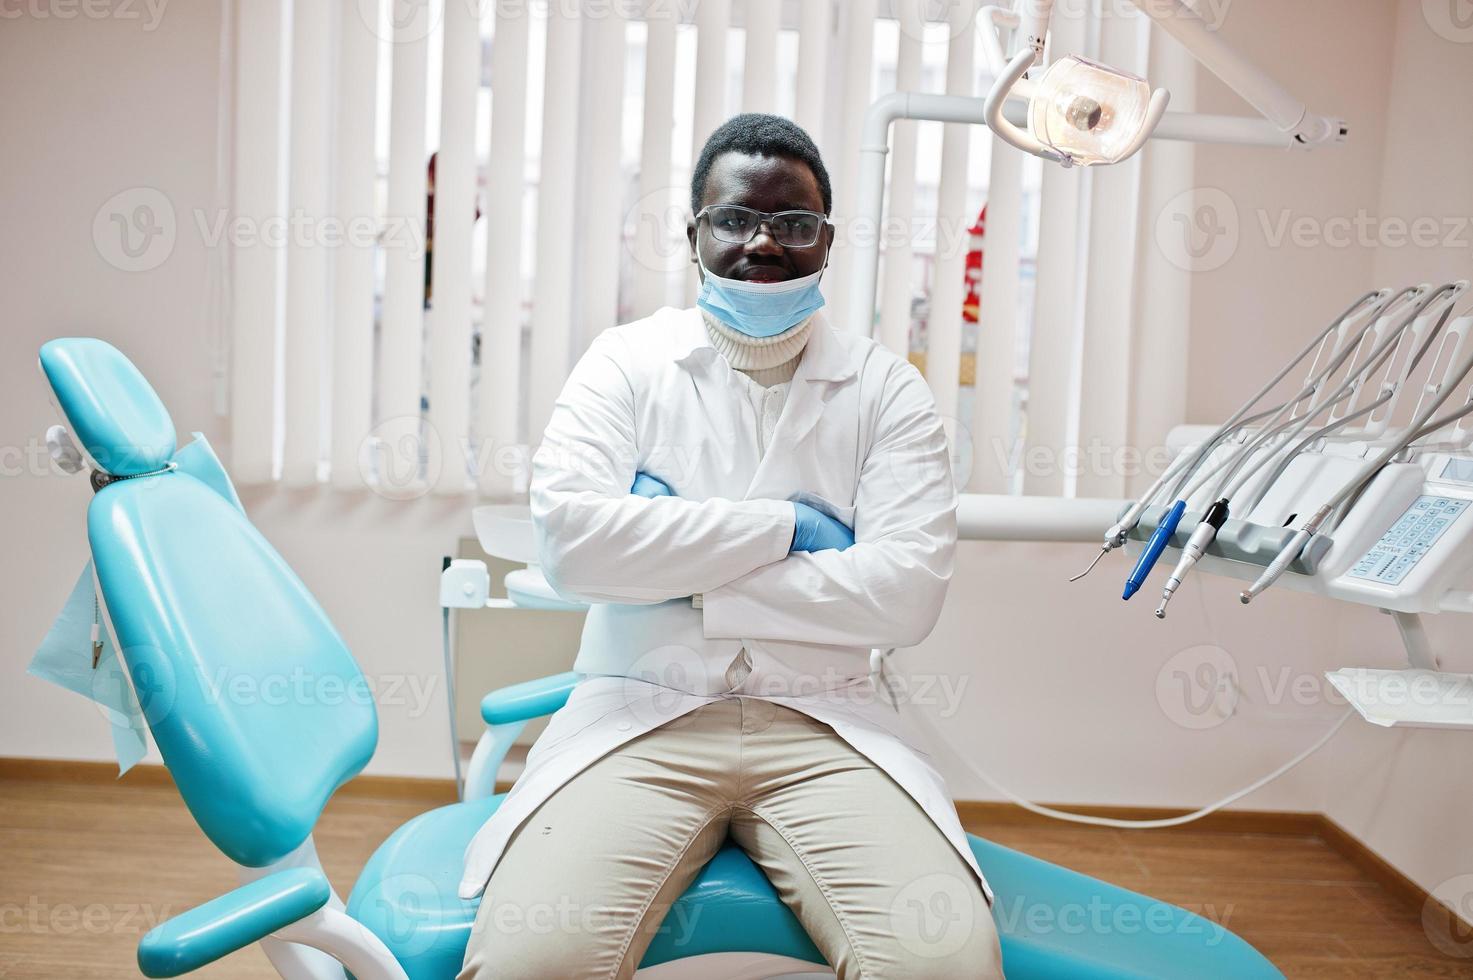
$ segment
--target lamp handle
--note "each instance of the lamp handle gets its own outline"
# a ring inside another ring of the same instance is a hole
[[[997,78],[988,94],[983,106],[983,121],[999,137],[1016,148],[1033,155],[1069,165],[1064,157],[1043,144],[1031,134],[1014,125],[1003,116],[1003,106],[1011,91],[1033,64],[1035,53],[1031,47],[1026,46],[1012,57],[1004,73]]]

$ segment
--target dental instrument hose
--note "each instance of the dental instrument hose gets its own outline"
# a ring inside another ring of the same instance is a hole
[[[1316,335],[1273,377],[1241,406],[1197,451],[1191,465],[1175,476],[1178,489],[1189,479],[1192,469],[1206,459],[1212,450],[1233,431],[1241,426],[1275,414],[1313,392],[1313,386],[1308,384],[1289,400],[1248,418],[1247,413],[1273,389],[1312,352],[1320,348],[1328,337],[1369,302],[1376,301],[1366,325],[1356,336],[1357,342],[1382,311],[1399,300],[1402,293],[1411,291],[1416,287],[1410,287],[1393,296],[1386,289],[1374,290],[1362,295]],[[1142,498],[1141,508],[1148,504],[1173,476],[1170,467]],[[1343,350],[1319,376],[1322,377],[1339,366],[1352,346],[1347,344]],[[1179,490],[1174,496],[1182,496]]]
[[[1396,392],[1393,388],[1383,392],[1369,405],[1317,429],[1307,439],[1302,440],[1285,454],[1282,448],[1300,435],[1310,422],[1326,410],[1334,408],[1355,392],[1347,392],[1325,405],[1293,421],[1293,428],[1282,427],[1271,434],[1270,439],[1283,436],[1283,444],[1277,448],[1270,448],[1249,465],[1247,456],[1240,458],[1220,480],[1214,496],[1234,499],[1252,477],[1269,462],[1282,457],[1286,461],[1324,434],[1351,420],[1357,419],[1373,412],[1391,399]]]
[[[1333,373],[1358,346],[1362,338],[1385,310],[1401,301],[1404,295],[1420,294],[1420,287],[1409,287],[1393,295],[1386,290],[1378,290],[1365,294],[1322,330],[1264,386],[1193,452],[1186,451],[1105,535],[1105,546],[1086,570],[1069,581],[1075,581],[1085,576],[1108,551],[1123,544],[1128,534],[1137,524],[1146,507],[1162,488],[1174,480],[1174,487],[1167,499],[1185,500],[1199,486],[1237,458],[1234,453],[1199,478],[1190,491],[1181,490],[1193,474],[1225,438],[1240,426],[1268,418],[1271,425],[1305,398],[1313,396],[1323,379]],[[1365,324],[1356,332],[1353,342],[1333,346],[1330,363],[1317,373],[1311,368],[1311,374],[1302,387],[1288,400],[1250,417],[1244,417],[1256,404],[1313,351],[1321,350],[1332,333],[1342,328],[1348,319],[1360,312],[1369,301],[1374,301]]]
[[[1451,380],[1424,405],[1407,427],[1407,435],[1382,450],[1360,475],[1349,480],[1307,520],[1251,586],[1243,590],[1238,599],[1246,606],[1277,581],[1337,507],[1356,494],[1394,458],[1436,430],[1473,412],[1473,402],[1434,420],[1428,419],[1461,384],[1473,366],[1473,349],[1469,350],[1454,370],[1445,375]]]
[[[1216,498],[1189,539],[1176,566],[1163,589],[1155,616],[1164,620],[1167,606],[1189,572],[1200,560],[1229,516],[1232,498],[1255,472],[1278,455],[1279,450],[1271,448],[1250,466],[1244,467],[1258,449],[1287,431],[1286,442],[1293,439],[1317,417],[1357,393],[1363,383],[1374,375],[1399,346],[1406,331],[1432,302],[1450,289],[1461,290],[1455,283],[1445,285],[1423,296],[1420,287],[1404,289],[1392,302],[1398,302],[1404,293],[1419,296],[1416,303],[1371,351],[1359,368],[1353,363],[1340,384],[1321,399],[1314,398],[1321,384],[1343,363],[1350,352],[1358,349],[1374,319],[1358,333],[1353,344],[1346,344],[1324,369],[1310,378],[1304,387],[1286,406],[1297,405],[1306,397],[1313,399],[1302,415],[1279,421],[1278,413],[1264,429],[1216,467],[1201,475],[1180,496],[1187,500],[1210,479],[1222,472],[1212,496]],[[1372,406],[1373,410],[1395,394],[1394,386]],[[1417,355],[1418,361],[1432,339],[1430,334]]]
[[[1421,294],[1421,287],[1407,287],[1397,293],[1360,328],[1353,339],[1342,346],[1321,370],[1307,378],[1303,387],[1273,411],[1273,416],[1260,432],[1238,449],[1176,493],[1178,497],[1188,499],[1215,477],[1227,470],[1227,476],[1220,480],[1214,497],[1221,497],[1227,481],[1240,465],[1263,443],[1306,416],[1294,416],[1282,421],[1278,417],[1307,398],[1313,398],[1320,388],[1358,348],[1366,335],[1385,311],[1406,299],[1410,302]],[[1345,378],[1323,400],[1312,402],[1306,409],[1307,416],[1311,418],[1342,400],[1351,392],[1357,380],[1363,375],[1372,374],[1391,353],[1391,347],[1422,310],[1424,304],[1419,304],[1368,354],[1366,362],[1357,369],[1353,363]]]
[[[1370,380],[1386,361],[1394,356],[1410,329],[1428,308],[1432,307],[1444,293],[1453,292],[1453,300],[1463,287],[1455,282],[1444,285],[1426,296],[1403,322],[1391,331],[1378,347],[1371,352],[1364,367],[1349,373],[1346,380],[1318,406],[1311,405],[1297,427],[1286,436],[1286,443],[1304,430],[1310,420],[1324,411],[1357,394],[1364,383]],[[1422,361],[1450,317],[1453,308],[1450,302],[1439,319],[1431,327],[1416,350],[1411,354],[1406,370],[1408,374]],[[1223,490],[1227,477],[1220,482],[1217,495],[1234,498],[1251,477],[1277,454],[1271,451],[1233,478],[1230,488]],[[1368,406],[1347,417],[1359,417],[1373,411],[1391,399],[1401,384],[1386,382],[1380,396]],[[1306,441],[1285,457],[1284,463],[1304,447]],[[1333,423],[1318,431],[1316,437],[1338,426]],[[1234,466],[1241,467],[1247,462],[1246,453]]]
[[[1403,452],[1419,440],[1445,426],[1459,420],[1473,413],[1473,396],[1463,407],[1426,422],[1402,447]],[[1357,485],[1357,490],[1367,482],[1368,478]]]
[[[1248,500],[1246,509],[1250,512],[1261,500],[1266,490],[1277,481],[1293,460],[1312,444],[1339,429],[1372,413],[1390,400],[1395,391],[1388,391],[1364,407],[1331,422],[1315,430],[1303,438],[1287,452],[1283,454],[1278,463],[1256,492]]]
[[[1275,484],[1295,457],[1316,440],[1353,420],[1369,414],[1393,397],[1401,383],[1384,390],[1380,398],[1364,408],[1344,417],[1306,437],[1288,453],[1284,454],[1274,469],[1262,482],[1246,504],[1247,511],[1251,512],[1263,498],[1269,488]],[[1453,306],[1449,305],[1428,332],[1418,349],[1411,358],[1404,374],[1403,384],[1431,348],[1432,344],[1439,338],[1453,311]]]
[[[934,744],[940,744],[972,774],[994,789],[1007,800],[1030,812],[1063,821],[1122,829],[1157,829],[1179,826],[1196,821],[1238,801],[1290,771],[1329,742],[1356,711],[1349,707],[1318,740],[1275,770],[1221,799],[1191,812],[1167,818],[1131,820],[1076,813],[1045,806],[1029,801],[1008,789],[955,749],[926,712],[908,702],[911,706],[910,715],[921,719]]]
[[[1142,514],[1166,485],[1182,472],[1189,479],[1191,470],[1200,464],[1226,435],[1243,423],[1245,415],[1306,357],[1322,345],[1326,338],[1370,302],[1376,303],[1373,313],[1379,313],[1391,300],[1389,290],[1381,289],[1364,293],[1323,329],[1262,388],[1250,398],[1195,451],[1184,452],[1127,511],[1120,519],[1105,532],[1102,550],[1084,571],[1069,580],[1076,581],[1088,574],[1108,552],[1123,545],[1129,532],[1138,524]]]

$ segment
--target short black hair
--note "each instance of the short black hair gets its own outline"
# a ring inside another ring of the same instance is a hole
[[[829,176],[816,145],[808,134],[797,124],[782,116],[759,113],[743,113],[730,118],[715,130],[705,143],[693,172],[691,184],[691,208],[693,214],[699,212],[710,170],[716,158],[727,151],[751,155],[780,157],[798,161],[806,165],[814,175],[820,190],[825,214],[832,212],[832,194]]]

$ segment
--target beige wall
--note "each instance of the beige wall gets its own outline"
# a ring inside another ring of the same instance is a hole
[[[1371,285],[1374,256],[1363,248],[1300,247],[1276,234],[1281,219],[1351,217],[1361,208],[1374,208],[1380,189],[1388,86],[1390,81],[1395,5],[1391,0],[1232,0],[1220,33],[1276,76],[1293,93],[1317,111],[1342,116],[1351,126],[1351,140],[1342,147],[1303,152],[1231,147],[1200,147],[1196,155],[1198,187],[1226,190],[1234,208],[1219,215],[1224,227],[1237,227],[1238,246],[1224,265],[1193,275],[1187,421],[1207,423],[1225,419],[1246,396],[1245,383],[1295,354],[1309,336]],[[1202,112],[1249,112],[1242,100],[1205,72],[1198,87],[1197,106]]]
[[[1383,243],[1374,250],[1374,270],[1378,280],[1401,282],[1473,277],[1473,229],[1466,223],[1473,219],[1473,126],[1467,113],[1466,96],[1473,91],[1473,27],[1464,31],[1461,43],[1438,33],[1425,14],[1437,5],[1403,2],[1398,7],[1394,39],[1394,68],[1384,136],[1384,160],[1379,187],[1379,214],[1384,219],[1398,219],[1409,224],[1430,219],[1441,225],[1438,243],[1429,247],[1413,240],[1402,244],[1392,233],[1395,227],[1383,228]]]
[[[1271,593],[1245,612],[1226,581],[1189,584],[1164,625],[1151,618],[1143,600],[1124,607],[1114,595],[1124,562],[1118,557],[1081,585],[1063,583],[1090,556],[1088,547],[965,543],[950,601],[935,635],[903,659],[912,670],[941,676],[961,700],[933,688],[941,724],[966,755],[1026,796],[1061,802],[1193,805],[1212,800],[1280,764],[1316,738],[1337,714],[1335,705],[1275,697],[1280,685],[1346,664],[1391,664],[1398,658],[1396,634],[1386,618],[1287,593]],[[184,219],[173,255],[151,273],[125,274],[103,263],[92,241],[92,217],[107,198],[128,187],[157,186],[180,211],[211,206],[215,161],[218,4],[170,3],[155,31],[116,21],[18,20],[0,25],[0,125],[8,149],[0,174],[5,249],[0,274],[6,317],[0,340],[0,448],[24,449],[53,421],[33,365],[36,347],[46,338],[71,332],[99,335],[123,347],[159,389],[181,430],[201,429],[223,446],[228,428],[212,409],[213,340],[205,328],[208,250]],[[1473,46],[1444,43],[1424,30],[1418,0],[1233,0],[1223,30],[1317,106],[1343,113],[1355,128],[1350,146],[1304,154],[1205,146],[1195,153],[1198,185],[1228,190],[1239,212],[1240,247],[1223,267],[1191,276],[1186,420],[1212,422],[1235,406],[1245,381],[1285,355],[1356,290],[1389,279],[1462,273],[1456,253],[1424,261],[1402,250],[1275,247],[1265,240],[1258,214],[1354,215],[1359,208],[1470,214],[1468,126],[1430,150],[1415,137],[1432,115],[1469,90]],[[439,677],[439,561],[470,528],[464,503],[430,500],[402,503],[332,492],[256,490],[245,495],[250,515],[321,599],[371,678],[413,677],[422,692]],[[78,699],[21,673],[86,555],[83,515],[90,493],[81,478],[20,474],[0,479],[7,559],[0,566],[0,653],[9,682],[0,686],[0,754],[105,759],[110,747],[94,711]],[[1428,888],[1447,876],[1446,849],[1469,855],[1469,791],[1441,778],[1467,749],[1456,734],[1379,732],[1354,722],[1331,750],[1243,803],[1248,807],[1328,810]],[[445,719],[437,688],[382,707],[380,746],[371,773],[446,776]],[[1219,647],[1234,661],[1244,694],[1235,718],[1207,726],[1175,692],[1178,668],[1201,658],[1203,646]],[[1206,111],[1242,111],[1214,80],[1202,78],[1196,101]],[[996,797],[951,760],[941,760],[959,798]],[[1424,106],[1418,99],[1431,87],[1442,95]]]
[[[107,754],[110,744],[96,712],[79,698],[21,673],[87,557],[84,515],[91,493],[84,478],[40,475],[26,456],[55,419],[35,362],[39,344],[57,335],[92,334],[121,345],[162,391],[181,429],[202,428],[214,438],[224,430],[210,410],[210,338],[200,326],[205,308],[206,252],[192,237],[180,240],[169,260],[150,273],[126,274],[105,263],[92,243],[93,216],[110,196],[131,187],[156,186],[178,203],[208,206],[214,179],[218,4],[171,4],[152,31],[135,21],[21,17],[0,21],[0,126],[4,148],[0,171],[1,224],[0,296],[5,298],[0,341],[0,445],[6,455],[0,494],[5,559],[0,566],[0,643],[6,682],[0,686],[0,754],[96,758]]]

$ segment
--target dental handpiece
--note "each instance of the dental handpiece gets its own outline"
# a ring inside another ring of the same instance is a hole
[[[1252,599],[1272,585],[1288,568],[1303,550],[1308,541],[1314,536],[1333,509],[1327,505],[1321,507],[1295,534],[1288,543],[1275,557],[1249,588],[1240,593],[1240,602],[1245,605],[1251,603]]]
[[[1390,290],[1379,289],[1366,292],[1347,307],[1314,337],[1275,375],[1252,396],[1198,448],[1182,453],[1137,501],[1105,532],[1102,548],[1084,571],[1070,578],[1070,582],[1077,581],[1088,575],[1106,554],[1123,545],[1128,535],[1137,525],[1145,510],[1172,480],[1176,480],[1179,488],[1225,438],[1240,425],[1274,414],[1303,397],[1303,391],[1292,400],[1249,419],[1244,417],[1304,359],[1321,346],[1330,335],[1368,304],[1373,304],[1371,322],[1386,306],[1400,298],[1401,292],[1393,296]],[[1334,363],[1337,367],[1344,354]]]
[[[1129,600],[1142,586],[1178,527],[1186,507],[1186,501],[1178,500],[1157,527],[1125,584],[1122,596],[1122,600]]]
[[[1135,501],[1119,519],[1105,531],[1101,550],[1084,570],[1067,581],[1072,583],[1088,575],[1093,569],[1108,553],[1124,544],[1130,531],[1136,526],[1149,503],[1164,485],[1193,458],[1193,450],[1189,449],[1174,460],[1144,495]]]
[[[1185,501],[1181,499],[1181,489],[1196,468],[1215,451],[1222,441],[1232,434],[1232,428],[1224,425],[1207,440],[1187,449],[1174,461],[1150,489],[1106,532],[1105,547],[1085,571],[1069,581],[1075,581],[1089,572],[1108,551],[1123,545],[1128,535],[1138,524],[1146,508],[1163,487],[1175,480],[1175,487],[1171,495],[1177,497],[1184,511]],[[1247,418],[1234,417],[1233,425],[1247,425],[1277,413],[1289,403],[1282,403]],[[1159,526],[1152,538],[1153,543],[1159,538],[1169,541],[1180,519],[1179,513],[1165,536],[1161,535]],[[1138,561],[1137,570],[1148,574],[1159,554],[1159,550],[1143,570]],[[1149,545],[1141,560],[1150,550]]]
[[[1206,549],[1215,539],[1219,530],[1228,519],[1230,511],[1230,493],[1219,497],[1204,515],[1183,549],[1181,557],[1163,589],[1161,600],[1155,612],[1157,619],[1164,619],[1167,605],[1187,575],[1205,553]],[[1295,426],[1295,434],[1322,411],[1335,403],[1328,400],[1318,408],[1314,408],[1301,418],[1292,418],[1266,430],[1248,444],[1234,457],[1236,461],[1219,480],[1217,489],[1220,494],[1234,474],[1256,447],[1291,424]],[[1242,484],[1235,482],[1232,489],[1236,490]],[[1210,477],[1210,472],[1199,483]],[[1265,458],[1273,456],[1271,451]]]
[[[1163,589],[1162,599],[1155,612],[1157,619],[1164,619],[1166,607],[1189,571],[1203,556],[1207,547],[1215,537],[1218,531],[1228,518],[1229,508],[1228,501],[1220,499],[1210,507],[1184,547],[1181,557]]]

